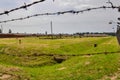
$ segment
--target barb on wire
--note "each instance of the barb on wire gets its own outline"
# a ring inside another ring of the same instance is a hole
[[[118,19],[120,22],[120,17]]]
[[[114,7],[113,3],[109,0],[107,0],[109,1],[105,3],[111,4],[111,8],[112,6],[114,9]]]
[[[120,12],[120,7],[119,5],[118,12]]]
[[[26,3],[24,3],[25,7],[25,10],[27,10]]]
[[[7,15],[12,12],[20,9],[26,9],[27,11],[27,7],[29,7],[35,4],[45,1],[46,0],[38,0],[40,1],[36,1],[32,3],[26,5],[26,3],[24,3],[24,5],[17,8],[16,8],[9,10],[5,11],[1,13],[0,14],[1,15],[7,14]]]

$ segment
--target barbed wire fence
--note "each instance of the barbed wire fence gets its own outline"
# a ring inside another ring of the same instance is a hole
[[[103,6],[91,8],[89,8],[81,10],[74,10],[64,11],[49,13],[43,13],[31,15],[24,17],[17,18],[8,20],[0,21],[0,23],[4,23],[11,22],[15,21],[28,19],[33,17],[44,16],[57,15],[61,15],[69,13],[74,14],[84,13],[85,12],[99,9],[118,9],[118,12],[120,12],[120,6],[116,6],[112,4],[114,3],[110,2],[110,0],[107,1],[109,2],[105,2],[110,4],[110,6]],[[39,0],[41,1],[36,1],[27,5],[26,4],[23,6],[13,9],[9,10],[10,11],[5,11],[2,13],[0,13],[0,15],[2,15],[7,14],[7,15],[11,12],[21,9],[26,9],[27,11],[27,7],[29,7],[35,4],[45,1],[46,0]],[[120,24],[119,22],[116,23]],[[52,1],[54,2],[55,0]]]
[[[34,17],[43,16],[47,15],[45,16],[54,15],[61,15],[69,13],[73,14],[77,14],[82,13],[88,11],[100,9],[109,9],[107,8],[118,9],[118,11],[120,7],[114,6],[102,6],[100,7],[90,8],[82,10],[77,10],[79,11],[74,10],[64,11],[51,13],[46,13],[36,14],[24,17],[13,19],[2,21],[0,21],[0,23],[4,23],[16,21],[21,20],[28,19]]]

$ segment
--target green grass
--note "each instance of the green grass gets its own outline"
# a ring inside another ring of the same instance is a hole
[[[115,37],[96,37],[82,38],[62,39],[56,39],[52,40],[48,39],[42,39],[31,37],[33,38],[21,38],[22,42],[22,44],[20,44],[18,43],[18,39],[0,39],[0,73],[4,73],[7,71],[6,75],[7,74],[11,74],[15,76],[17,76],[16,80],[21,80],[28,78],[32,80],[96,80],[100,79],[107,80],[111,79],[116,73],[118,74],[116,80],[118,77],[118,80],[120,79],[119,77],[120,63],[120,54],[116,51],[120,51],[119,46]],[[104,52],[116,52],[115,54],[106,54],[108,55],[102,54],[91,56],[86,55],[84,56],[72,56],[70,55],[90,54],[101,53]],[[53,56],[65,57],[67,60],[59,64],[54,60]],[[15,70],[14,72],[10,71],[9,68],[11,69],[15,69]],[[99,46],[95,47],[94,48],[94,44],[96,44]],[[51,56],[47,56],[50,55],[51,53]],[[20,77],[23,76],[23,78]],[[64,56],[59,56],[62,55]],[[18,69],[17,71],[16,68]]]
[[[90,58],[80,57],[76,57],[72,58],[67,61],[63,62],[62,64],[58,64],[53,66],[47,66],[39,68],[25,68],[25,70],[30,71],[31,75],[33,78],[33,80],[35,76],[37,80],[41,79],[44,80],[57,80],[55,79],[60,80],[94,80],[99,79],[106,75],[109,76],[113,75],[118,69],[116,68],[120,67],[119,62],[118,63],[119,57],[117,56],[120,56],[120,55],[102,55],[100,56],[96,55],[98,56],[88,57]]]

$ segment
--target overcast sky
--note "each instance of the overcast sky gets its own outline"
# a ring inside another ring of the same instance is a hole
[[[102,10],[97,10],[78,14],[79,15],[68,14],[52,16],[42,16],[36,17],[21,21],[19,21],[4,23],[0,24],[1,26],[2,24],[4,33],[7,33],[9,28],[10,30],[11,28],[12,32],[17,33],[17,32],[22,33],[26,32],[27,33],[45,33],[46,30],[49,34],[50,32],[50,21],[54,22],[53,23],[53,32],[56,33],[66,33],[85,32],[113,32],[113,26],[116,30],[116,25],[115,23],[110,25],[110,24],[107,23],[112,20],[113,21],[117,21],[117,17],[119,17],[120,16],[117,10],[108,9],[104,10],[100,9]],[[23,17],[39,13],[52,12],[62,11],[71,10],[80,10],[88,8],[96,7],[105,5],[108,6],[110,5],[106,3],[109,0],[55,0],[53,3],[53,0],[46,0],[46,1],[34,5],[28,8],[28,10],[24,10],[24,9],[16,11],[13,12],[8,15],[10,16],[4,15],[0,16],[0,21],[16,18]],[[0,0],[0,13],[4,12],[5,10],[9,10],[23,5],[24,3],[28,4],[37,0]],[[115,5],[120,5],[120,0],[111,0],[114,4]]]

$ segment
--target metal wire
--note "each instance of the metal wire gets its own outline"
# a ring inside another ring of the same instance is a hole
[[[28,19],[34,17],[43,16],[47,15],[45,16],[52,15],[61,15],[69,13],[73,14],[77,14],[82,13],[88,11],[100,9],[118,9],[118,11],[120,7],[116,6],[100,6],[102,7],[89,8],[83,10],[79,10],[75,11],[77,10],[72,10],[59,12],[50,13],[46,13],[36,14],[24,17],[12,19],[8,20],[0,21],[0,23],[4,23],[11,22],[15,21]]]
[[[27,8],[38,3],[45,1],[46,0],[38,0],[40,1],[36,1],[32,3],[26,5],[26,3],[24,3],[24,5],[17,8],[16,8],[9,10],[5,11],[1,13],[0,14],[1,15],[7,14],[7,15],[12,12],[15,11],[22,9],[26,9],[27,11]]]

